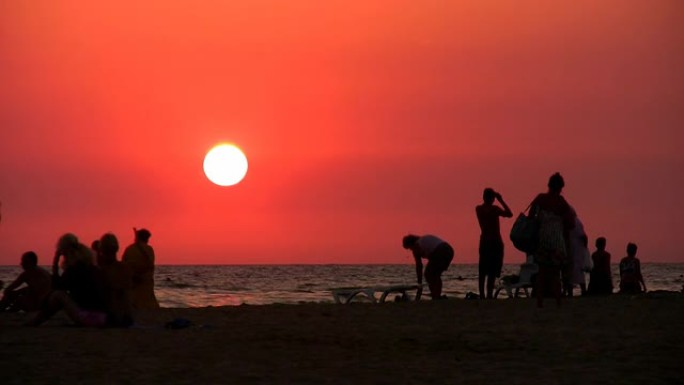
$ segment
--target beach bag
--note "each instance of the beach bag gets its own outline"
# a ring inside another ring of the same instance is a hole
[[[518,215],[511,229],[510,238],[515,248],[528,254],[533,254],[536,250],[538,242],[538,221],[530,215],[530,217],[523,212]]]

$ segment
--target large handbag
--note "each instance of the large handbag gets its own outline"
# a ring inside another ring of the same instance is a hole
[[[510,238],[515,248],[528,254],[533,254],[536,250],[538,242],[538,221],[531,215],[526,215],[524,211],[518,215],[511,229]]]

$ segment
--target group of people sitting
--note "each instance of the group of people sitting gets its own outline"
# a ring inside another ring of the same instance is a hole
[[[117,237],[111,233],[106,233],[89,247],[80,242],[74,234],[65,234],[58,240],[52,266],[52,274],[39,266],[37,254],[31,251],[23,254],[21,260],[22,272],[4,291],[3,297],[0,301],[0,311],[16,311],[37,312],[35,317],[27,324],[34,326],[44,323],[62,309],[72,321],[79,326],[102,327],[128,327],[132,325],[134,310],[159,308],[154,292],[154,249],[148,244],[151,233],[145,229],[135,230],[135,242],[125,249],[121,261],[117,260],[119,245]]]
[[[591,257],[594,266],[590,270],[590,279],[586,294],[604,295],[613,293],[613,289],[611,265],[611,255],[606,250],[606,240],[603,236],[596,239],[596,250]],[[633,243],[628,243],[626,250],[626,256],[622,258],[619,264],[619,274],[620,278],[619,289],[619,293],[631,294],[635,294],[648,291],[641,271],[640,260],[636,257],[638,246]]]

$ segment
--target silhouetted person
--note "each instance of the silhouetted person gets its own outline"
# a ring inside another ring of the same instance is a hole
[[[52,267],[53,271],[53,290],[39,313],[29,324],[35,326],[40,325],[60,310],[64,310],[69,317],[79,326],[101,327],[106,325],[105,290],[103,283],[103,278],[100,271],[93,263],[93,257],[91,249],[79,242],[77,237],[72,234],[65,234],[58,241]],[[61,256],[63,271],[61,275],[59,268]]]
[[[116,259],[117,252],[119,251],[119,244],[115,234],[107,233],[102,236],[99,243],[97,262],[103,276],[106,296],[105,299],[105,306],[107,314],[107,325],[114,327],[129,327],[133,322],[129,292],[133,286],[132,275],[129,267]]]
[[[539,272],[536,279],[536,295],[538,307],[543,307],[543,297],[550,292],[556,297],[557,304],[560,305],[561,297],[561,271],[568,258],[568,250],[569,232],[574,228],[575,222],[574,212],[561,194],[564,186],[564,180],[558,172],[549,177],[548,186],[548,192],[539,194],[531,203],[531,213],[537,219],[539,227],[538,245],[534,254],[536,262],[539,266]]]
[[[593,264],[593,267],[590,274],[590,278],[588,290],[588,295],[607,295],[613,293],[613,288],[611,266],[611,255],[606,250],[606,244],[607,242],[605,237],[600,237],[595,240],[595,245],[597,249],[591,256]]]
[[[504,217],[509,218],[513,215],[509,207],[504,201],[499,193],[490,188],[485,188],[483,194],[483,204],[476,206],[476,213],[481,231],[479,246],[479,294],[480,298],[485,298],[485,279],[486,281],[486,298],[490,299],[493,298],[493,292],[496,279],[500,276],[502,268],[504,255],[504,246],[500,231],[499,217]],[[503,207],[503,209],[493,203],[496,199]]]
[[[591,260],[590,253],[588,249],[588,238],[585,232],[583,224],[575,214],[575,226],[570,232],[570,254],[572,258],[569,258],[570,262],[566,264],[564,283],[564,295],[573,296],[573,289],[575,285],[580,286],[581,294],[585,295],[587,290],[585,273],[591,271]]]
[[[620,278],[620,293],[627,294],[637,294],[642,292],[642,286],[643,288],[643,293],[647,291],[646,286],[641,271],[639,258],[636,258],[637,249],[637,245],[633,243],[629,243],[627,246],[627,256],[622,259],[619,264]]]
[[[422,286],[423,268],[422,258],[428,260],[424,273],[430,292],[432,299],[438,299],[447,298],[442,296],[442,281],[441,276],[443,272],[447,270],[454,256],[454,252],[452,248],[448,243],[433,235],[426,235],[420,236],[409,234],[403,238],[402,243],[403,248],[411,250],[415,261],[417,280],[418,284]]]
[[[135,241],[125,249],[121,261],[129,267],[133,275],[133,286],[129,293],[129,296],[133,309],[154,309],[159,307],[154,291],[155,254],[153,248],[148,244],[151,234],[147,229],[134,230],[135,234]]]
[[[37,265],[38,257],[32,250],[22,255],[21,260],[22,273],[5,289],[3,298],[0,302],[0,311],[8,310],[11,311],[23,311],[28,312],[37,311],[51,290],[51,285],[52,279],[50,273]]]

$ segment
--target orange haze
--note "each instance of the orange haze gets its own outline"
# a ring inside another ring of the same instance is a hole
[[[535,194],[545,190],[548,176],[559,170],[566,178],[565,196],[577,210],[592,240],[603,234],[615,259],[623,255],[627,241],[636,242],[643,261],[684,262],[678,197],[683,185],[684,105],[684,1],[583,1],[559,2],[239,0],[233,1],[47,1],[7,1],[0,3],[0,197],[3,217],[0,226],[0,264],[17,264],[22,251],[36,250],[43,264],[49,264],[54,243],[63,232],[74,232],[87,244],[106,231],[117,233],[123,246],[132,240],[132,226],[150,228],[159,264],[334,263],[411,263],[399,240],[408,232],[433,233],[453,243],[457,263],[476,262],[479,231],[474,209],[487,185],[500,191],[516,213],[524,209]],[[239,145],[250,159],[250,169],[243,183],[226,189],[210,184],[201,171],[204,155],[213,145],[224,140]],[[520,262],[524,257],[507,242],[506,262]],[[504,221],[501,229],[507,234],[513,220]]]

